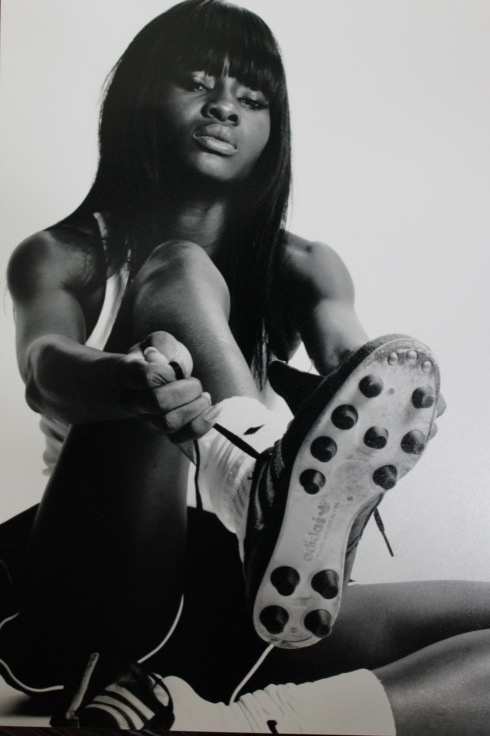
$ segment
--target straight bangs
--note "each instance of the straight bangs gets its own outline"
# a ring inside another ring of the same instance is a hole
[[[170,22],[165,30],[167,38],[159,41],[158,46],[162,54],[160,70],[167,69],[170,74],[182,71],[203,71],[210,75],[220,75],[224,71],[247,86],[264,94],[272,105],[281,97],[285,86],[283,67],[276,40],[267,25],[255,14],[243,8],[225,3],[220,0],[190,0],[175,7],[166,14]]]
[[[139,182],[147,187],[144,197],[148,198],[148,187],[160,193],[165,176],[165,151],[160,150],[162,143],[158,100],[162,82],[183,71],[203,71],[214,76],[225,71],[252,89],[263,92],[269,102],[272,133],[268,148],[276,160],[282,156],[284,143],[289,144],[289,117],[285,74],[277,42],[265,22],[252,12],[219,0],[185,0],[154,19],[137,34],[113,69],[106,82],[100,118],[99,135],[100,157],[99,178],[108,178],[118,172],[121,181],[136,183],[124,192],[112,190],[119,203],[129,195],[133,202],[138,195]],[[270,182],[270,164],[263,182]],[[282,143],[273,138],[283,138]]]

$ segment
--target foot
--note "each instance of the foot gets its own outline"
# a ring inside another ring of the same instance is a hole
[[[162,678],[157,674],[148,674],[135,664],[124,674],[104,687],[97,687],[95,683],[99,655],[93,654],[67,707],[61,714],[53,717],[50,726],[84,728],[110,728],[140,730],[151,728],[169,730],[174,720],[171,698]]]
[[[412,338],[391,335],[367,344],[351,356],[327,378],[319,378],[315,389],[309,381],[310,395],[302,402],[283,439],[257,461],[250,495],[244,562],[248,601],[257,633],[266,641],[284,648],[297,648],[312,645],[328,635],[339,612],[343,591],[348,581],[358,542],[369,518],[382,498],[418,461],[431,434],[439,392],[439,374],[435,359],[427,347]]]

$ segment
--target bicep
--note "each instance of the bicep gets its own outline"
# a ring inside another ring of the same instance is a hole
[[[299,293],[297,303],[301,305],[296,318],[299,333],[309,355],[318,371],[322,374],[328,373],[349,353],[355,350],[367,341],[367,336],[357,316],[354,305],[354,285],[348,269],[335,251],[327,245],[320,243],[312,243],[300,249],[292,259],[294,273],[292,282]]]
[[[29,354],[34,343],[45,335],[58,334],[80,343],[85,340],[85,321],[81,305],[71,288],[70,283],[73,279],[73,270],[61,251],[38,239],[21,245],[11,258],[8,271],[8,286],[13,299],[16,328],[16,344],[18,363],[21,374],[25,379]]]

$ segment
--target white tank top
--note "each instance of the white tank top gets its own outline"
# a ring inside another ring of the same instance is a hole
[[[120,270],[107,278],[103,304],[96,324],[85,344],[90,347],[103,350],[110,335],[116,319],[128,281],[129,269],[126,263]],[[43,455],[45,467],[42,474],[50,476],[58,459],[62,445],[70,427],[57,420],[41,415],[40,427],[45,436],[45,449]],[[103,215],[95,212],[94,216],[97,221],[104,244],[107,237],[107,227]]]

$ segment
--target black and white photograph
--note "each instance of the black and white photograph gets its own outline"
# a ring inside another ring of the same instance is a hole
[[[490,6],[486,0],[36,0],[3,0],[1,7],[0,130],[1,273],[3,278],[0,503],[0,730],[1,734],[83,732],[320,734],[332,736],[487,736],[490,720],[489,366],[490,180]]]

